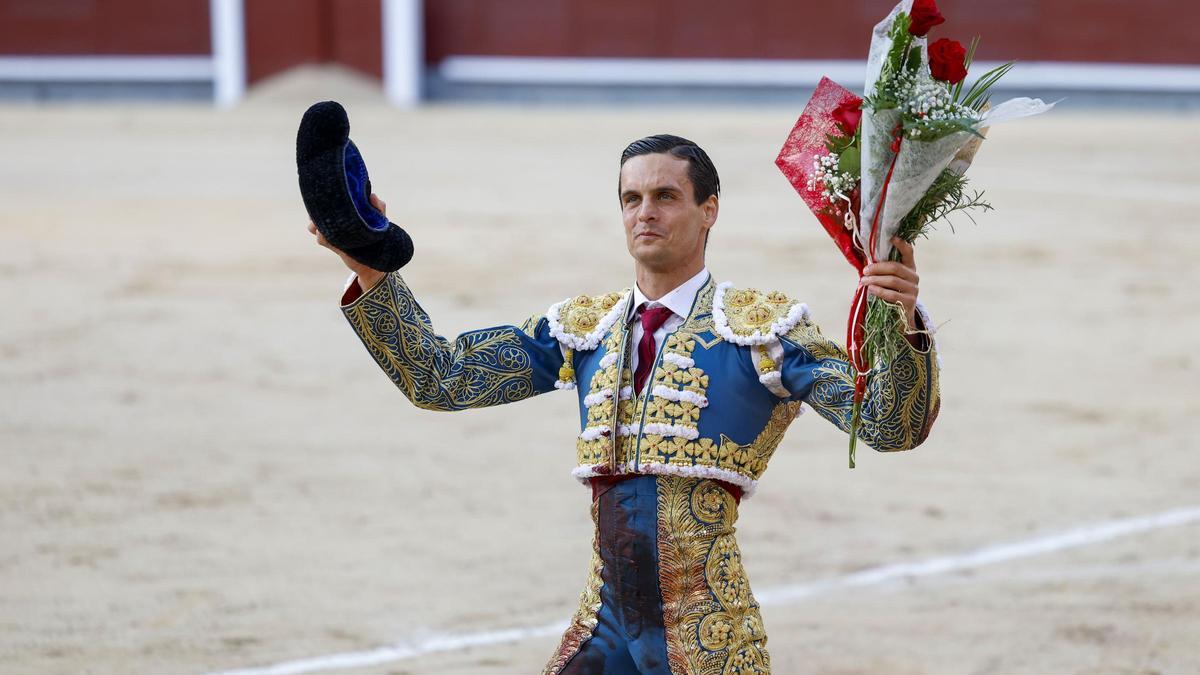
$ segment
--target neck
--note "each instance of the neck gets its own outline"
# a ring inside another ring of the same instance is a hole
[[[651,300],[657,300],[676,288],[692,277],[699,273],[704,267],[704,260],[700,258],[687,265],[664,270],[657,270],[646,267],[640,264],[636,265],[636,278],[638,286],[644,295]]]

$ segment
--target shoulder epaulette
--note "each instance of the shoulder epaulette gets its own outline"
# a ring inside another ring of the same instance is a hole
[[[741,345],[762,345],[777,339],[808,319],[809,311],[806,304],[796,302],[782,292],[774,291],[765,293],[755,289],[734,289],[729,281],[718,285],[713,298],[713,322],[717,333],[726,340]]]
[[[607,330],[618,320],[625,308],[628,289],[622,291],[592,296],[582,295],[564,300],[551,306],[546,314],[551,334],[562,344],[572,349],[584,351],[596,349]]]

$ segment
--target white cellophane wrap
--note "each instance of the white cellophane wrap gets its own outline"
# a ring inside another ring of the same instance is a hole
[[[922,197],[938,176],[973,135],[964,131],[951,134],[931,142],[903,139],[884,202],[883,212],[880,217],[875,254],[877,261],[887,260],[892,248],[890,240],[899,228],[900,223]],[[869,223],[864,237],[869,235]]]
[[[969,142],[983,140],[963,130],[932,141],[923,141],[906,137],[902,140],[880,216],[873,261],[886,261],[892,249],[891,240],[901,223],[939,175]],[[862,172],[860,217],[857,230],[864,247],[868,244],[882,188],[895,154],[892,150],[893,130],[901,117],[898,109],[875,111],[864,110],[862,118],[862,136],[861,159]],[[896,16],[901,12],[910,12],[912,0],[902,0],[883,21],[874,27],[866,72],[865,93],[872,94],[892,44],[889,34]],[[994,106],[982,114],[975,128],[980,131],[994,124],[1043,113],[1054,107],[1038,99],[1014,98]],[[921,46],[922,64],[918,70],[918,78],[923,81],[932,81],[924,38],[914,38],[912,44]],[[961,157],[954,170],[963,174],[969,165],[971,156]]]
[[[977,129],[989,127],[994,124],[1000,123],[1044,113],[1053,108],[1056,102],[1046,103],[1040,99],[1024,97],[1010,99],[993,107],[983,113]]]
[[[872,221],[879,197],[893,154],[891,150],[892,138],[891,132],[900,118],[900,112],[896,109],[873,111],[864,109],[861,119],[861,182],[860,186],[861,202],[859,213],[858,232],[864,251],[868,244]],[[868,96],[873,93],[892,44],[888,35],[897,16],[902,12],[910,13],[912,0],[901,0],[887,16],[874,27],[867,61],[864,94]]]

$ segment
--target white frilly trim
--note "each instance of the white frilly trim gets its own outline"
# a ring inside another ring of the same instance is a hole
[[[642,433],[667,437],[674,436],[685,438],[692,441],[698,438],[698,429],[690,426],[656,423],[652,423],[642,426],[638,423],[622,424],[618,426],[618,436],[635,436]],[[585,428],[579,435],[579,439],[585,441],[592,441],[611,433],[611,427],[607,425],[598,425]]]
[[[665,436],[672,436],[685,438],[691,440],[698,438],[698,429],[694,427],[674,424],[650,423],[642,427],[642,433],[647,434]]]
[[[583,430],[579,436],[580,440],[587,441],[595,440],[607,434],[611,433],[611,427],[604,425],[598,425],[596,426],[588,427]]]
[[[920,316],[923,324],[928,332],[931,344],[931,349],[934,349],[936,363],[940,371],[942,368],[942,360],[936,336],[937,330],[928,311],[918,298],[914,308]]]
[[[671,475],[692,478],[701,478],[719,480],[737,486],[743,490],[742,499],[751,498],[756,491],[758,482],[744,475],[730,470],[713,467],[693,465],[685,466],[672,464],[644,463],[635,468],[634,463],[627,463],[619,467],[617,474]],[[590,478],[603,475],[599,470],[606,465],[579,465],[572,470],[571,475],[586,486]]]
[[[689,357],[677,353],[669,352],[664,352],[662,355],[662,360],[669,363],[676,365],[677,367],[685,369],[693,367],[695,365],[695,361]]]
[[[599,391],[586,395],[583,400],[584,408],[590,408],[612,399],[613,392],[611,388],[604,388]],[[632,398],[634,389],[630,386],[621,387],[620,394],[620,400],[628,400]]]
[[[607,435],[611,433],[611,427],[608,425],[595,425],[597,426],[586,427],[579,436],[579,439],[585,441],[591,441]],[[638,423],[632,424],[621,424],[618,428],[618,436],[632,436],[637,435],[640,427]]]
[[[619,355],[616,351],[609,351],[601,359],[599,363],[599,368],[606,368],[616,363]]]
[[[721,282],[715,291],[712,303],[712,312],[715,330],[724,339],[735,344],[746,346],[766,344],[779,336],[787,333],[802,320],[808,319],[810,315],[808,307],[805,303],[796,303],[789,310],[786,316],[775,321],[768,329],[765,335],[759,330],[748,336],[742,336],[734,333],[728,324],[728,320],[724,310],[724,297],[727,290],[733,286],[732,282]]]
[[[581,337],[566,331],[560,322],[560,308],[574,299],[570,298],[553,305],[549,308],[546,315],[550,329],[550,334],[564,345],[578,351],[589,351],[597,348],[601,339],[623,313],[628,296],[625,296],[614,305],[593,330]]]
[[[570,381],[556,380],[554,384],[555,388],[561,390],[572,390],[576,389],[576,382]]]
[[[587,480],[596,476],[602,475],[598,470],[599,467],[604,465],[581,465],[576,467],[571,471],[571,475],[578,480],[586,484]]]
[[[612,388],[606,388],[597,392],[586,395],[583,400],[583,403],[586,408],[590,408],[606,401],[612,397],[613,393]]]
[[[766,386],[766,388],[776,395],[782,398],[788,398],[792,394],[782,385],[781,378],[781,373],[778,371],[770,371],[759,376],[759,381]],[[801,403],[796,412],[794,417],[798,417],[805,412],[805,406]]]
[[[782,398],[786,398],[791,396],[790,392],[782,385],[782,377],[780,371],[770,371],[759,375],[759,381],[772,393]]]
[[[688,390],[675,390],[660,384],[653,387],[652,392],[654,396],[674,401],[683,401],[691,403],[701,408],[707,407],[709,402],[707,397]]]

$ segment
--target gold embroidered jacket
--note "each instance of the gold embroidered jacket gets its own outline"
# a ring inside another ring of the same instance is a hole
[[[715,285],[710,277],[702,286],[684,323],[665,339],[641,394],[633,394],[630,364],[630,327],[624,319],[631,290],[566,299],[521,323],[465,332],[452,343],[438,334],[399,273],[394,272],[341,309],[377,364],[416,406],[434,410],[463,410],[517,401],[556,389],[577,391],[581,421],[574,475],[580,479],[611,473],[656,473],[721,479],[741,487],[749,498],[789,424],[808,405],[844,431],[849,428],[854,381],[843,346],[825,336],[810,318],[807,307],[782,293]],[[912,449],[925,440],[940,408],[936,342],[927,349],[907,348],[883,371],[872,374],[863,408],[860,439],[879,452]]]

